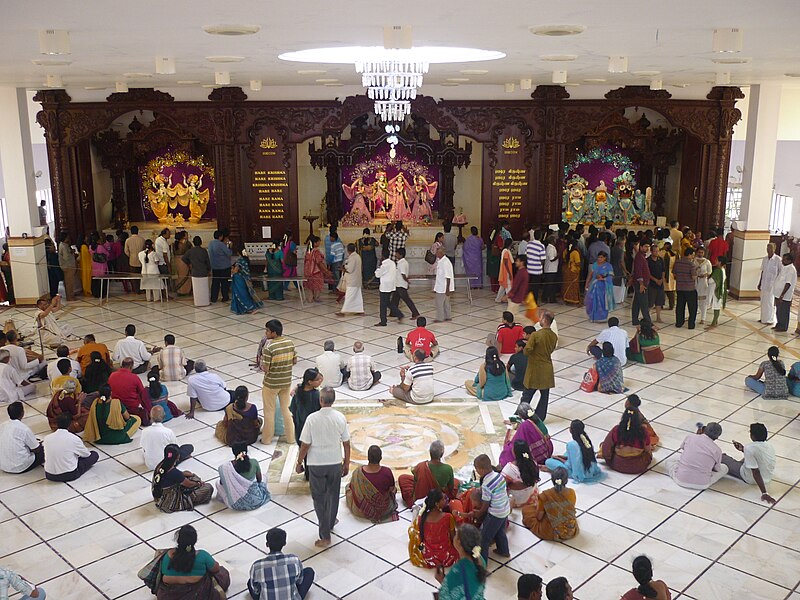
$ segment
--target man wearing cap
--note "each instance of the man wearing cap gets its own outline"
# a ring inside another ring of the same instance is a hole
[[[722,428],[717,422],[711,422],[704,426],[699,423],[696,434],[689,435],[685,438],[680,447],[681,453],[679,458],[668,461],[667,466],[668,472],[672,478],[679,486],[691,489],[706,489],[728,473],[728,467],[722,463],[722,452],[720,448],[715,442],[722,433]]]

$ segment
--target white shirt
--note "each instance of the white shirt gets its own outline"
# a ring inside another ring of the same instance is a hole
[[[772,294],[772,288],[781,271],[783,265],[782,264],[781,259],[776,253],[770,258],[766,256],[762,259],[762,274],[761,279],[762,293],[767,293]]]
[[[71,361],[71,371],[67,374],[78,379],[82,376],[82,372],[80,364],[78,361],[66,357],[62,358],[58,357],[47,364],[47,376],[50,381],[62,375],[58,369],[58,362],[66,358]]]
[[[553,244],[547,244],[545,254],[544,273],[557,273],[559,264],[558,255],[556,248]]]
[[[333,465],[342,463],[342,443],[351,440],[346,419],[342,414],[330,407],[323,407],[318,411],[308,416],[300,436],[300,442],[310,444],[307,456],[307,465],[312,466],[320,466]]]
[[[344,358],[338,352],[330,351],[326,351],[316,357],[316,367],[323,376],[323,385],[326,387],[339,387],[342,383],[342,375],[341,368],[345,366]]]
[[[774,471],[776,463],[776,455],[774,447],[768,442],[753,442],[744,446],[744,462],[740,470],[741,477],[747,484],[756,485],[756,483],[751,470],[758,468],[764,483],[771,481]]]
[[[154,469],[164,457],[164,448],[169,444],[178,444],[178,440],[175,432],[158,422],[153,422],[150,427],[143,428],[140,441],[144,457],[145,463],[149,469]]]
[[[30,428],[19,420],[10,420],[0,425],[0,470],[9,473],[21,473],[33,464],[35,457],[31,450],[35,449],[39,444]]]
[[[395,263],[389,259],[384,259],[375,272],[375,276],[380,278],[379,292],[393,292],[396,288],[396,271],[397,269]]]
[[[783,296],[783,301],[791,301],[793,297],[794,292],[797,282],[797,272],[793,264],[783,265],[782,266],[780,273],[775,281],[773,292],[774,298],[780,298],[786,284],[790,284],[789,288]]]
[[[406,371],[403,381],[404,384],[411,386],[411,398],[415,404],[427,404],[433,402],[434,398],[434,373],[432,364],[423,362],[410,365]]]
[[[395,280],[396,288],[403,288],[407,289],[409,287],[409,283],[403,278],[403,275],[408,276],[410,272],[410,266],[406,258],[402,258],[396,262],[396,276]]]
[[[524,240],[523,240],[519,242],[517,251],[517,255],[526,255],[526,251],[528,242]]]
[[[165,253],[168,261],[171,259],[171,249],[168,240],[163,237],[164,236],[159,235],[155,241],[155,249],[157,253],[159,258],[163,262]]]
[[[4,363],[0,363],[0,404],[5,403],[11,403],[22,399],[21,391],[18,387],[20,383],[24,380],[24,376],[17,370],[8,364]]]
[[[226,407],[231,401],[231,397],[229,393],[226,389],[224,380],[217,374],[207,371],[203,371],[189,376],[187,380],[187,395],[191,398],[197,398],[201,405],[205,410],[212,411],[220,410]]]
[[[129,336],[118,341],[112,354],[112,360],[117,363],[121,363],[123,359],[130,358],[134,360],[133,369],[137,368],[142,364],[150,360],[152,356],[146,349],[145,345],[142,341],[137,339],[133,336]]]
[[[614,348],[614,356],[619,359],[623,366],[627,363],[626,350],[629,346],[628,333],[623,329],[617,326],[613,326],[603,330],[596,338],[600,346],[605,342],[610,342]]]
[[[446,293],[448,289],[447,279],[449,279],[449,291],[455,291],[455,284],[453,266],[449,260],[438,260],[436,267],[436,276],[433,291],[436,293]]]
[[[10,357],[8,365],[15,369],[21,376],[21,380],[27,378],[38,364],[37,360],[29,361],[27,359],[25,349],[19,346],[12,344],[8,344],[2,348],[9,352]]]
[[[46,473],[52,475],[57,475],[74,472],[77,468],[79,457],[90,457],[90,451],[85,447],[81,438],[65,429],[59,429],[44,438],[43,442],[45,454],[44,468]]]
[[[138,258],[141,264],[142,272],[143,275],[156,275],[160,274],[159,265],[164,263],[163,255],[159,254],[157,251],[153,251],[148,255],[144,249],[138,254]],[[147,257],[147,263],[145,260]]]

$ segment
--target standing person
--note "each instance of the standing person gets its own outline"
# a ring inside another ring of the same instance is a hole
[[[773,505],[777,501],[767,493],[766,486],[772,479],[776,463],[776,455],[774,447],[767,441],[768,433],[766,426],[761,423],[751,423],[750,428],[751,443],[745,446],[734,440],[732,445],[745,456],[742,461],[736,460],[726,454],[722,454],[722,463],[728,467],[728,475],[741,480],[750,485],[757,485],[761,493],[761,500]]]
[[[161,291],[163,288],[163,281],[161,278],[162,259],[155,250],[153,241],[147,238],[144,249],[139,254],[138,258],[141,265],[141,289],[146,291],[146,301],[155,301],[161,299]]]
[[[154,246],[160,260],[159,266],[159,270],[162,275],[171,275],[172,267],[172,249],[169,242],[171,236],[171,232],[169,228],[164,228],[156,239]],[[171,279],[166,282],[165,289],[165,293],[167,296],[174,280]]]
[[[464,241],[462,249],[462,259],[465,273],[470,277],[469,284],[472,288],[483,288],[483,274],[484,268],[482,256],[485,245],[484,241],[479,237],[477,227],[470,227],[470,236]]]
[[[643,240],[639,245],[639,250],[634,259],[632,277],[633,281],[634,293],[632,304],[632,324],[635,326],[639,324],[639,318],[640,312],[642,317],[650,318],[648,307],[649,306],[648,289],[651,276],[647,260],[647,258],[650,248],[650,244]]]
[[[713,262],[713,261],[721,256],[727,258],[730,247],[724,236],[724,229],[721,227],[715,230],[716,236],[708,245],[708,259]]]
[[[47,266],[48,282],[49,292],[51,297],[58,294],[58,286],[59,282],[64,280],[63,272],[59,265],[59,261],[58,254],[51,239],[46,238],[44,243],[45,247],[45,255]],[[11,297],[8,291],[8,280],[3,284],[3,278],[0,278],[0,301],[7,301],[11,302]],[[5,270],[8,265],[4,264],[0,260],[0,268],[3,272],[3,277],[7,278],[10,274],[6,275]]]
[[[283,253],[276,241],[274,246],[266,251],[265,255],[266,263],[266,273],[269,278],[278,278],[283,277],[283,266],[282,261],[283,257]],[[284,301],[284,291],[283,282],[279,281],[268,281],[268,291],[269,299],[275,301]]]
[[[693,259],[694,251],[692,248],[686,248],[683,258],[676,261],[673,269],[673,273],[675,280],[677,296],[676,301],[676,321],[675,326],[678,328],[682,327],[686,318],[686,309],[688,304],[689,317],[688,320],[688,329],[694,329],[697,310],[696,269],[696,265]]]
[[[726,261],[725,257],[721,257],[713,265],[711,277],[709,281],[709,299],[708,297],[709,306],[713,312],[713,316],[712,323],[705,329],[711,329],[718,326],[718,321],[721,309],[725,308],[727,296],[727,277],[725,267]],[[796,328],[795,334],[800,333]]]
[[[293,240],[293,232],[288,229],[283,238],[281,249],[282,253],[283,273],[283,277],[297,277],[297,268],[298,262],[297,245]],[[284,291],[289,290],[289,282],[283,282]],[[294,286],[297,287],[296,281]]]
[[[391,312],[392,316],[398,316],[402,323],[403,314],[392,304],[391,300],[396,289],[397,269],[396,264],[389,257],[389,251],[383,251],[380,265],[375,272],[375,276],[380,280],[379,292],[380,296],[380,321],[374,325],[383,327],[387,326],[387,312]]]
[[[534,232],[534,238],[527,244],[526,251],[526,261],[529,274],[530,290],[534,295],[535,300],[539,303],[541,296],[541,292],[546,254],[545,246],[541,243],[542,232],[538,230]]]
[[[102,281],[95,278],[100,277],[108,274],[108,265],[110,253],[109,245],[104,243],[100,243],[99,237],[96,234],[92,236],[89,246],[91,256],[91,274],[90,285],[91,295],[96,298],[100,298],[100,294],[102,285]]]
[[[92,257],[89,247],[90,235],[80,237],[79,248],[79,265],[81,288],[84,296],[92,296],[91,290],[92,278]]]
[[[648,266],[651,275],[648,290],[649,307],[656,310],[656,318],[655,322],[662,323],[661,314],[665,301],[664,280],[665,267],[661,252],[657,246],[653,246],[648,261]]]
[[[503,238],[500,234],[500,226],[496,225],[489,239],[489,246],[487,250],[486,265],[486,274],[489,279],[491,291],[495,293],[499,290],[499,283],[498,279],[500,270],[500,256],[503,248],[504,242]]]
[[[552,361],[552,354],[556,348],[558,338],[551,328],[554,317],[553,313],[549,311],[541,311],[539,322],[541,329],[533,332],[529,337],[524,352],[528,359],[524,380],[525,389],[522,395],[522,401],[530,403],[536,390],[538,390],[540,395],[535,411],[536,415],[542,422],[546,418],[549,399],[549,390],[555,386],[554,369]]]
[[[566,247],[562,256],[563,264],[563,269],[562,298],[565,304],[573,305],[577,305],[581,304],[580,291],[581,255],[574,237],[568,237]]]
[[[458,242],[458,236],[452,232],[452,225],[449,221],[443,224],[444,235],[443,246],[445,251],[445,255],[451,262],[454,268],[455,266],[455,255]]]
[[[177,231],[175,235],[175,240],[172,249],[172,254],[175,260],[171,261],[172,269],[172,273],[175,278],[175,287],[177,296],[188,296],[192,291],[190,274],[188,264],[183,261],[183,257],[192,247],[192,243],[188,241],[187,231]]]
[[[473,465],[480,478],[481,486],[480,491],[481,507],[473,511],[473,517],[478,521],[482,515],[481,534],[481,555],[484,561],[488,561],[489,548],[492,543],[496,543],[495,553],[500,557],[509,558],[510,554],[506,530],[507,519],[511,511],[509,498],[505,479],[502,474],[495,471],[488,455],[482,454],[474,459]]]
[[[377,255],[376,250],[378,243],[372,235],[369,228],[365,228],[362,233],[362,237],[357,241],[357,251],[361,258],[362,276],[362,284],[369,287],[373,280],[375,271],[377,267]]]
[[[307,251],[304,258],[304,275],[306,279],[305,287],[312,292],[312,302],[321,302],[321,294],[326,278],[330,278],[331,274],[325,264],[325,260],[323,255],[319,248],[321,240],[316,236],[310,236],[309,241],[310,248]]]
[[[290,404],[290,411],[293,417],[295,436],[295,442],[299,448],[301,446],[300,437],[306,422],[308,416],[320,410],[319,389],[324,380],[324,376],[315,368],[305,369],[301,382],[295,389],[292,394],[292,400]],[[306,480],[308,480],[308,472],[306,469]]]
[[[409,236],[408,232],[405,228],[402,221],[398,220],[394,225],[390,232],[387,225],[387,230],[386,235],[388,243],[389,257],[394,256],[395,252],[400,248],[405,248]]]
[[[232,269],[231,302],[231,311],[237,315],[248,314],[252,314],[262,308],[263,304],[253,286],[250,273],[250,262],[246,255],[242,255],[237,260]]]
[[[300,473],[304,471],[303,461],[307,459],[311,492],[315,511],[319,525],[319,538],[315,543],[316,547],[324,548],[331,545],[331,531],[337,519],[342,478],[349,472],[350,454],[350,436],[346,419],[342,414],[332,408],[335,398],[335,390],[324,387],[320,394],[320,410],[308,416],[300,436],[301,445],[296,464],[296,472]],[[342,460],[342,449],[345,456]]]
[[[17,400],[7,406],[8,420],[0,426],[0,470],[6,473],[15,474],[26,473],[43,464],[45,456],[42,443],[35,437],[31,429],[22,422],[24,415],[24,404]]]
[[[75,252],[72,247],[70,235],[66,232],[62,232],[60,236],[60,241],[58,245],[58,258],[59,266],[63,272],[66,297],[65,300],[70,301],[74,299],[75,295],[75,286],[77,275],[77,261]]]
[[[207,250],[202,247],[202,239],[198,236],[194,236],[192,243],[192,248],[185,252],[181,258],[182,263],[188,266],[189,272],[191,276],[191,284],[194,306],[199,307],[208,306],[210,302],[208,277],[211,272],[211,265],[209,256]]]
[[[678,220],[674,220],[670,222],[670,227],[669,232],[673,248],[679,249],[684,236],[680,229]]]
[[[513,279],[513,267],[514,263],[511,251],[513,240],[507,239],[504,242],[504,247],[501,253],[500,262],[500,269],[498,277],[499,287],[495,300],[496,304],[507,300],[507,291],[511,288],[511,284]]]
[[[262,443],[269,445],[272,441],[275,430],[275,422],[276,402],[279,402],[285,426],[285,437],[289,440],[294,439],[294,423],[289,409],[292,368],[297,361],[297,356],[293,342],[283,335],[283,325],[278,319],[272,319],[266,323],[266,336],[270,342],[263,348],[261,366],[264,373],[262,393],[264,422],[264,427],[262,433]]]
[[[705,320],[709,301],[709,281],[712,271],[712,267],[711,262],[705,258],[705,248],[701,247],[696,250],[695,256],[696,276],[696,284],[698,307],[700,318],[699,324],[705,324]]]
[[[625,252],[625,238],[621,233],[611,249],[610,262],[614,272],[613,282],[614,290],[613,288],[615,304],[619,305],[623,305],[626,297],[628,274],[624,264]]]
[[[355,244],[351,243],[347,245],[347,258],[342,266],[344,270],[342,276],[345,283],[345,294],[343,304],[340,312],[336,313],[338,315],[364,315],[364,309],[362,291],[363,280],[362,267],[362,257],[357,253]]]
[[[428,275],[433,275],[436,271],[436,262],[438,261],[437,252],[439,248],[443,246],[443,239],[444,235],[441,231],[435,234],[434,241],[429,249],[430,255],[437,257],[434,262],[429,264],[428,269]]]
[[[507,294],[507,312],[512,314],[512,321],[516,318],[517,314],[521,313],[521,306],[525,301],[529,292],[529,275],[526,266],[526,257],[523,255],[518,255],[515,260],[516,272],[512,281],[511,286]]]
[[[141,274],[142,266],[139,257],[139,253],[145,248],[145,240],[140,236],[138,227],[134,225],[130,229],[131,235],[125,240],[124,247],[124,253],[128,258],[130,272],[134,274]],[[136,293],[141,293],[140,284],[140,280],[133,280],[133,287]]]
[[[596,262],[590,264],[586,281],[584,302],[588,318],[593,322],[606,320],[610,311],[615,309],[613,285],[613,268],[607,261],[607,254],[603,251],[598,253]]]
[[[668,301],[668,311],[674,310],[676,297],[675,293],[676,289],[675,280],[673,272],[674,265],[677,259],[677,255],[672,250],[673,246],[670,242],[666,242],[663,247],[664,275],[664,290],[666,298]]]
[[[337,231],[332,231],[329,235],[330,241],[330,268],[334,286],[338,284],[345,258],[345,247],[339,238]]]
[[[774,285],[782,269],[781,258],[775,254],[775,244],[768,243],[766,249],[767,255],[762,259],[761,272],[757,289],[760,291],[760,317],[758,321],[760,323],[772,325],[775,321],[776,312],[773,291]]]
[[[772,329],[777,332],[787,332],[789,324],[789,316],[792,300],[797,282],[797,271],[794,265],[794,257],[791,253],[787,253],[782,256],[782,268],[780,273],[775,282],[773,289],[773,294],[775,298],[776,316],[776,324]]]
[[[117,273],[123,275],[130,273],[130,267],[129,260],[124,251],[125,244],[129,236],[124,230],[116,230],[116,240],[112,240],[112,254],[115,258],[109,267],[110,273]],[[128,280],[122,280],[123,289],[126,294],[135,291],[134,281]]]
[[[394,254],[396,265],[395,290],[390,300],[390,306],[399,307],[399,302],[401,298],[411,312],[411,318],[415,319],[419,317],[419,311],[410,297],[408,292],[409,286],[409,280],[410,266],[406,258],[406,248],[399,248]]]
[[[450,297],[455,289],[455,284],[453,266],[450,262],[441,260],[444,256],[444,249],[440,247],[437,251],[437,258],[438,258],[436,274],[433,290],[435,294],[437,315],[434,322],[452,321]]]
[[[269,552],[266,557],[255,561],[251,567],[247,586],[251,597],[255,600],[304,600],[314,581],[315,571],[309,567],[304,568],[300,559],[295,554],[286,554],[281,551],[286,544],[286,532],[282,529],[275,527],[266,532],[266,542]]]
[[[546,240],[545,259],[543,270],[544,286],[543,303],[555,303],[558,289],[559,255],[555,243],[555,239],[553,235],[548,235]]]
[[[47,213],[46,204],[45,200],[42,200],[38,207],[39,220],[40,226],[47,227]]]
[[[216,230],[213,235],[214,239],[208,244],[208,252],[212,273],[212,278],[210,294],[210,303],[216,303],[219,295],[221,295],[222,302],[229,302],[229,279],[231,275],[231,266],[232,252],[226,239],[229,236],[227,230]]]

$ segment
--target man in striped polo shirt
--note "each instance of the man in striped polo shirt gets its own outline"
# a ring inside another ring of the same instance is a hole
[[[294,344],[291,340],[283,336],[283,330],[282,323],[274,318],[266,323],[266,337],[268,341],[262,350],[261,361],[261,367],[264,373],[262,396],[264,412],[264,424],[262,432],[262,443],[270,444],[275,432],[275,422],[276,402],[280,400],[280,408],[284,423],[286,441],[295,439],[294,426],[292,416],[289,410],[292,375],[292,366],[298,362]]]
[[[530,289],[538,304],[541,294],[541,290],[543,282],[543,268],[546,255],[546,250],[544,245],[541,241],[542,233],[541,229],[534,231],[534,238],[526,245],[526,256],[527,268],[529,275],[529,283]]]
[[[419,349],[414,351],[413,357],[414,363],[407,367],[401,367],[400,371],[401,383],[390,388],[390,393],[396,398],[405,402],[419,405],[433,402],[434,396],[434,373],[433,364],[425,362],[425,352]]]
[[[502,474],[495,471],[488,455],[482,454],[474,459],[473,465],[481,481],[481,506],[472,513],[478,523],[483,516],[481,527],[481,554],[484,560],[487,561],[489,548],[492,543],[496,543],[495,553],[499,556],[506,558],[510,557],[509,545],[506,533],[506,526],[508,517],[511,511],[505,478]]]

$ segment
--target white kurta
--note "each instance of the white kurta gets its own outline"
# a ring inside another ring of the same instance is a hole
[[[341,310],[342,313],[364,313],[362,290],[362,259],[357,253],[353,252],[347,258],[344,264],[345,273],[343,276],[345,288],[345,296]]]
[[[781,271],[782,265],[781,259],[776,253],[770,258],[765,256],[762,260],[761,275],[761,286],[760,319],[761,323],[770,324],[774,323],[776,319],[773,288],[776,280]]]
[[[709,293],[709,281],[708,277],[712,271],[712,267],[711,262],[704,258],[702,261],[699,259],[695,259],[695,264],[697,267],[696,289],[698,297],[707,297]]]

